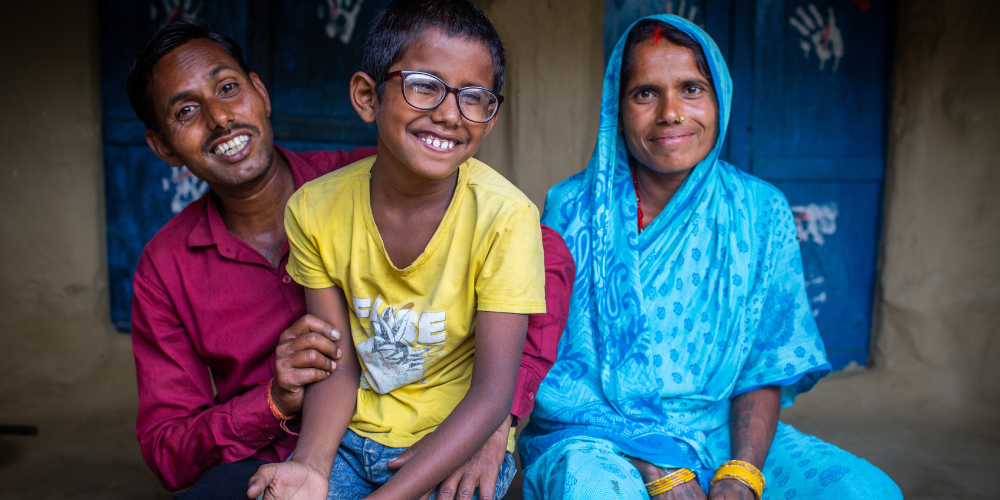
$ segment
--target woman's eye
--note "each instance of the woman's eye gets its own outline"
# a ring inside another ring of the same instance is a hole
[[[685,93],[692,94],[696,94],[700,92],[701,92],[701,88],[697,86],[690,86],[685,89]]]
[[[638,92],[635,96],[637,100],[642,101],[647,101],[652,99],[654,94],[650,91],[646,90]]]

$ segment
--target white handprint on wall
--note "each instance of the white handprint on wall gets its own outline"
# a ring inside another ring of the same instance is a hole
[[[824,235],[833,235],[837,229],[836,220],[839,214],[837,203],[832,202],[821,205],[813,203],[802,206],[791,206],[794,217],[798,240],[803,243],[811,240],[820,246],[825,244]]]
[[[209,187],[205,182],[191,174],[186,167],[170,167],[172,171],[171,178],[160,178],[164,192],[174,188],[174,194],[170,204],[171,212],[176,214],[183,210],[187,205],[203,196],[208,191]]]
[[[337,39],[344,44],[348,44],[351,40],[356,25],[357,17],[365,0],[326,0],[326,6],[319,6],[317,12],[320,20],[327,20],[325,27],[325,32],[328,38],[333,39]]]
[[[844,44],[841,32],[837,26],[832,5],[828,8],[829,16],[826,21],[814,4],[810,3],[808,6],[809,14],[801,7],[796,8],[796,15],[789,17],[789,22],[803,37],[799,42],[807,60],[814,49],[819,61],[819,69],[824,71],[826,62],[832,57],[834,59],[832,67],[833,72],[837,72],[840,61],[844,54]]]
[[[671,0],[666,0],[665,13],[679,16],[684,18],[693,23],[694,23],[698,11],[698,7],[694,5],[694,0],[692,0],[689,10],[686,0],[680,0],[676,10],[674,10],[674,2]]]
[[[163,18],[161,22],[161,26],[165,26],[175,21],[180,20],[191,22],[197,20],[199,12],[202,6],[202,2],[193,0],[162,0],[159,2],[154,1],[150,3],[150,16],[152,20],[159,19],[161,12],[156,3],[161,3]]]

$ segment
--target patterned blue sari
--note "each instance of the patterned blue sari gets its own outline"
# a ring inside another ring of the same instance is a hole
[[[598,143],[587,169],[555,186],[548,195],[542,221],[564,235],[578,268],[569,319],[554,367],[543,381],[530,422],[518,442],[525,469],[525,498],[646,498],[640,477],[622,455],[634,456],[663,467],[686,467],[694,470],[705,491],[716,467],[730,458],[729,414],[731,398],[767,386],[781,386],[783,407],[831,371],[807,299],[793,217],[785,197],[776,188],[718,159],[730,115],[732,83],[727,66],[713,40],[702,30],[678,16],[652,17],[678,27],[702,45],[712,74],[719,105],[719,136],[712,152],[701,161],[661,213],[639,235],[636,222],[636,201],[624,138],[618,130],[620,66],[626,31],[611,56],[604,83]],[[799,492],[814,495],[836,484],[884,484],[898,496],[898,489],[878,468],[781,423],[764,470],[768,486],[765,498],[794,498]]]

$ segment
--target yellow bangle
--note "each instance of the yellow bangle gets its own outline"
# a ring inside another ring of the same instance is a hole
[[[681,468],[663,477],[645,484],[648,493],[651,498],[657,495],[669,491],[675,487],[696,478],[695,474],[690,470],[685,468]]]
[[[710,484],[713,485],[718,481],[725,479],[733,479],[749,487],[754,493],[757,499],[761,499],[765,484],[764,478],[760,471],[754,466],[747,462],[733,460],[725,463],[718,468]]]

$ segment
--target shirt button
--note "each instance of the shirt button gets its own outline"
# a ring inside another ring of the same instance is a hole
[[[282,282],[286,284],[287,284],[291,283],[292,279],[290,276],[287,275],[282,278]]]
[[[529,392],[528,397],[529,401],[534,401],[535,397],[535,393],[531,392]]]
[[[274,436],[270,434],[266,434],[265,437],[269,440],[273,440],[274,438]]]

